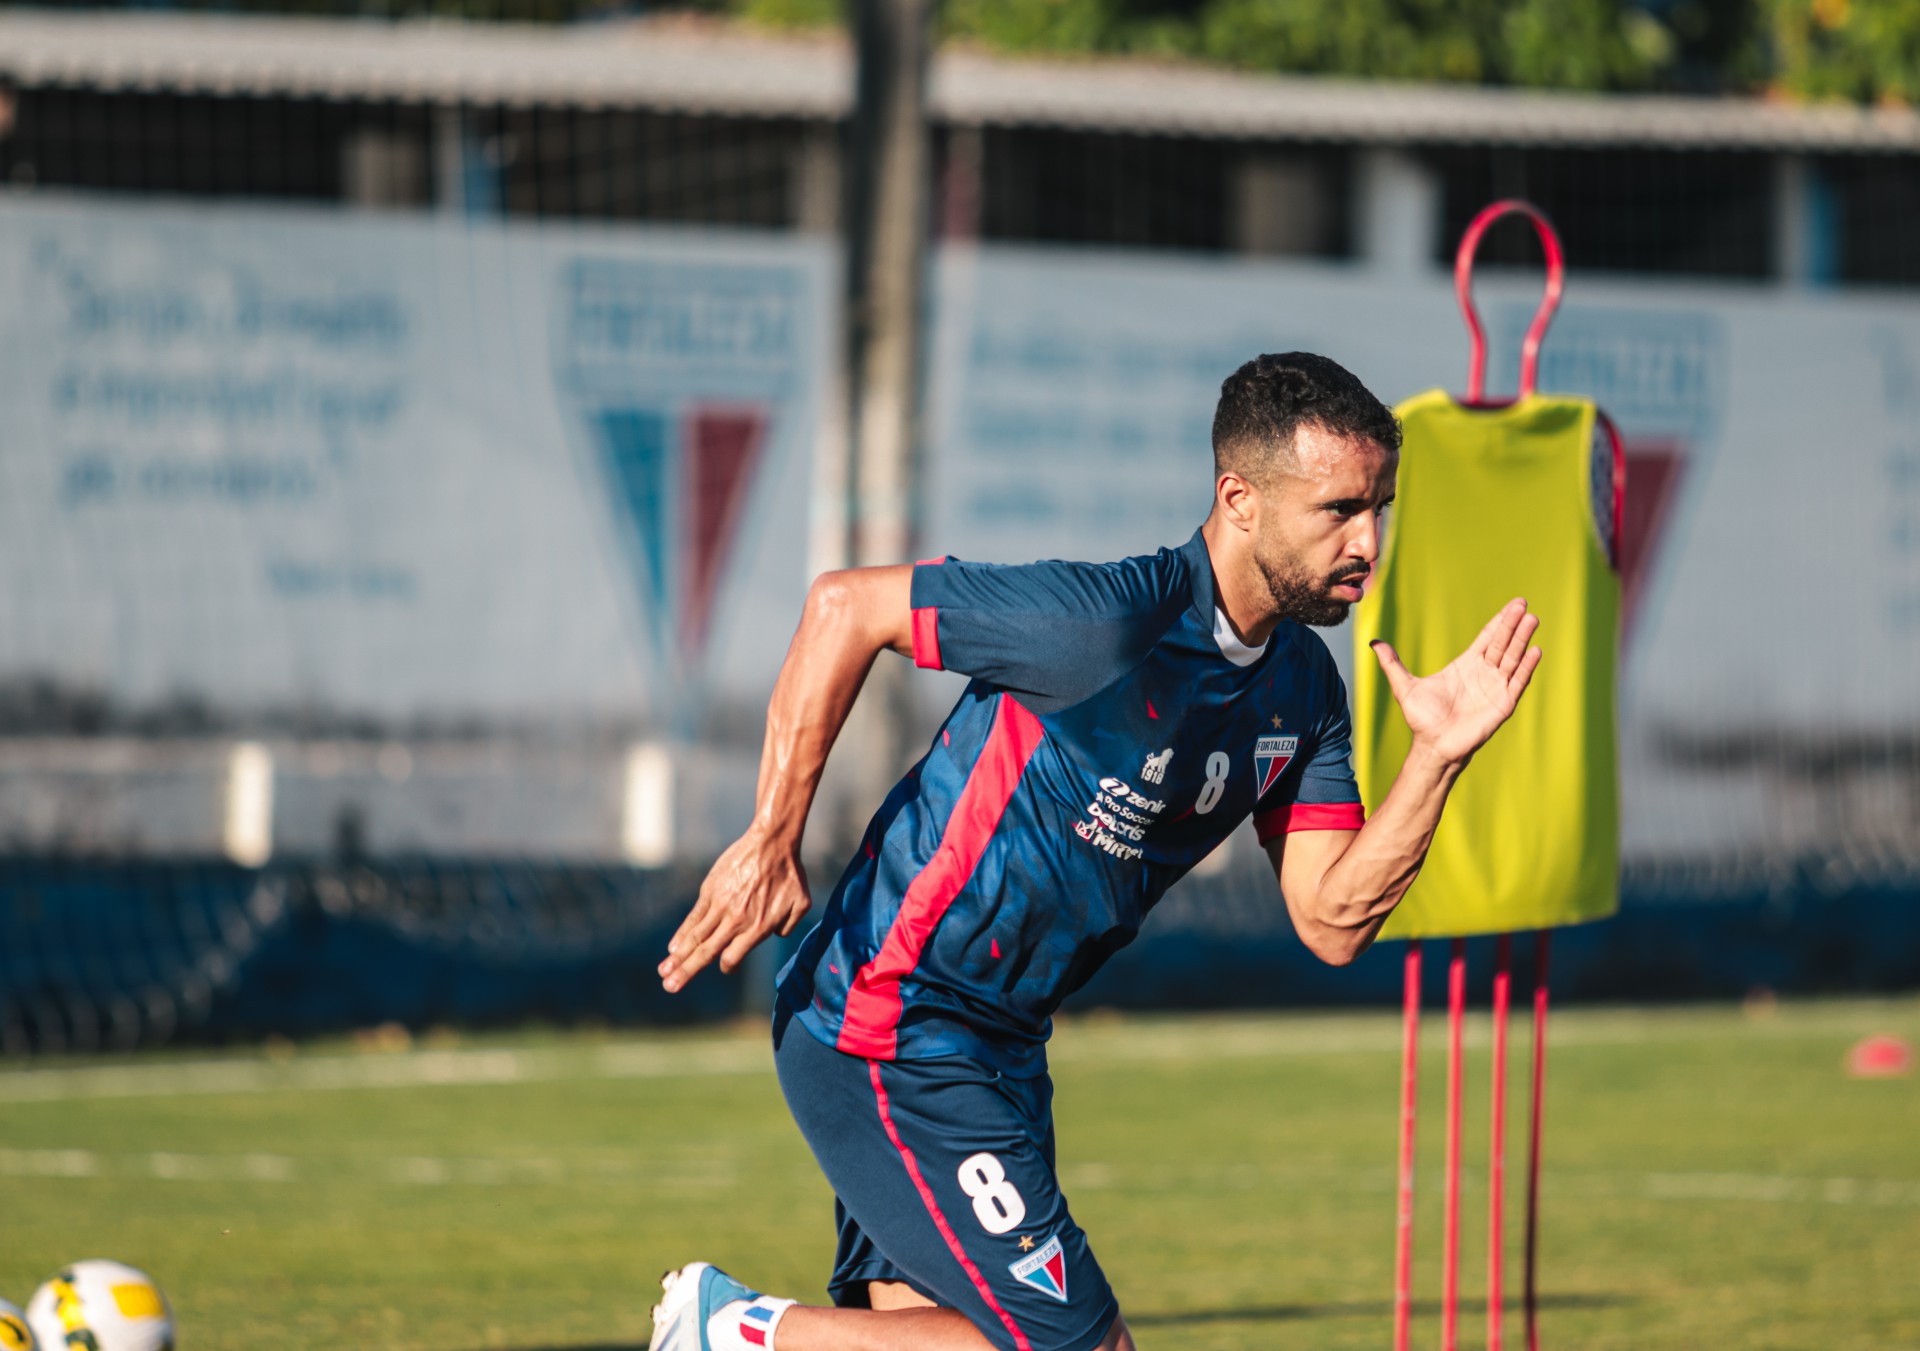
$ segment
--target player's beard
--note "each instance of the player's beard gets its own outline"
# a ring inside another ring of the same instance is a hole
[[[1295,556],[1285,555],[1271,560],[1256,553],[1256,560],[1265,579],[1276,611],[1281,618],[1316,627],[1335,627],[1345,623],[1352,603],[1329,595],[1332,586],[1342,584],[1359,584],[1371,570],[1366,566],[1349,564],[1327,577],[1314,576]]]

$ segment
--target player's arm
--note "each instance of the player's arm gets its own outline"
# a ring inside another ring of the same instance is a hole
[[[1304,831],[1274,836],[1266,846],[1294,926],[1309,949],[1328,963],[1345,966],[1367,948],[1415,879],[1429,849],[1451,787],[1473,755],[1511,715],[1541,658],[1540,649],[1527,646],[1539,623],[1517,599],[1495,616],[1462,656],[1424,680],[1408,672],[1388,643],[1374,643],[1374,651],[1413,734],[1409,754],[1379,810],[1358,831]]]
[[[1358,957],[1372,942],[1417,875],[1429,847],[1450,787],[1463,765],[1448,765],[1425,758],[1416,764],[1414,752],[1379,809],[1359,831],[1320,830],[1277,835],[1265,844],[1295,930],[1311,952],[1332,965],[1346,965]]]
[[[775,933],[789,934],[810,909],[811,900],[799,853],[804,828],[828,756],[875,658],[885,648],[912,655],[911,566],[903,565],[826,573],[813,583],[770,702],[753,819],[746,833],[723,853],[703,883],[697,903],[669,943],[669,955],[658,968],[665,990],[675,992],[717,958],[722,971],[732,971],[756,944]]]

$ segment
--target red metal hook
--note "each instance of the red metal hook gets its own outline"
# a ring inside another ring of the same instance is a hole
[[[1506,199],[1491,204],[1476,215],[1464,233],[1455,258],[1455,289],[1470,335],[1471,346],[1467,401],[1471,405],[1485,402],[1486,336],[1472,298],[1472,275],[1475,253],[1484,234],[1494,221],[1507,214],[1518,213],[1531,219],[1543,245],[1547,271],[1546,290],[1523,342],[1518,397],[1524,398],[1535,392],[1539,350],[1561,298],[1564,281],[1564,254],[1558,235],[1544,213],[1530,203],[1520,199]]]

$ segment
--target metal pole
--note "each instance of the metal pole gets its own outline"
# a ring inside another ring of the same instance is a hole
[[[926,106],[929,0],[857,0],[853,10],[857,68],[848,181],[850,195],[848,253],[853,462],[850,554],[856,566],[907,561],[911,542],[917,455],[922,317],[929,225],[931,149]]]
[[[848,404],[847,561],[856,567],[910,562],[916,523],[923,315],[929,226],[931,154],[926,98],[931,0],[855,0],[851,13],[856,59],[856,94],[849,133],[846,172],[846,359]],[[846,741],[858,748],[861,763],[855,773],[847,838],[857,838],[859,821],[878,802],[907,763],[912,717],[905,663],[883,658],[870,673]]]
[[[1502,1351],[1504,1295],[1503,1286],[1504,1189],[1505,1171],[1508,1036],[1511,972],[1511,935],[1501,935],[1497,942],[1492,994],[1492,1086],[1489,1175],[1488,1351]]]
[[[1549,964],[1551,931],[1543,929],[1537,933],[1533,1025],[1533,1067],[1525,1241],[1524,1306],[1528,1351],[1540,1351],[1537,1313],[1537,1254],[1540,1163],[1541,1159],[1549,993]]]
[[[1449,971],[1445,1223],[1443,1238],[1442,1351],[1456,1351],[1457,1341],[1463,1067],[1463,1031],[1466,994],[1466,939],[1453,939]]]
[[[1418,1048],[1421,984],[1421,945],[1417,939],[1408,943],[1405,959],[1403,993],[1403,1042],[1394,1309],[1394,1351],[1409,1351],[1412,1296],[1412,1258],[1414,1231],[1415,1162]]]
[[[846,542],[838,564],[860,568],[910,562],[914,546],[920,453],[920,390],[932,157],[927,126],[927,51],[932,0],[853,0],[850,18],[854,43],[854,106],[845,144],[845,339],[847,467],[840,485]],[[839,740],[844,749],[829,769],[829,848],[842,857],[857,844],[867,819],[908,764],[914,719],[907,663],[881,653]]]

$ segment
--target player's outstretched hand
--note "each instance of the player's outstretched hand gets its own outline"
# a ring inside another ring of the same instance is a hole
[[[751,830],[723,853],[703,882],[697,902],[670,941],[667,958],[657,967],[665,990],[678,993],[694,975],[717,960],[722,972],[732,972],[755,945],[773,934],[789,935],[811,908],[809,886],[795,848]]]
[[[1463,654],[1433,675],[1423,678],[1410,674],[1388,642],[1376,641],[1370,644],[1417,743],[1450,762],[1462,765],[1510,717],[1540,661],[1541,649],[1528,646],[1539,625],[1538,617],[1528,613],[1525,599],[1514,598],[1495,615]]]

